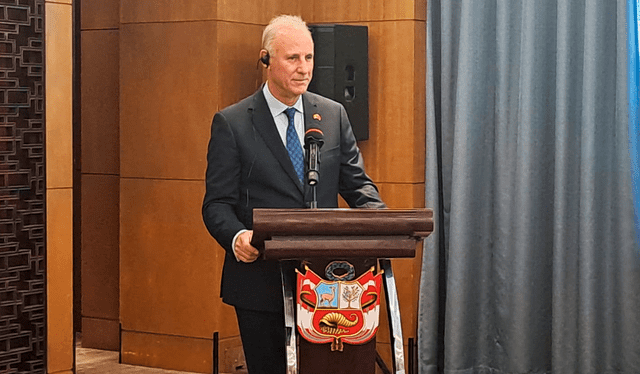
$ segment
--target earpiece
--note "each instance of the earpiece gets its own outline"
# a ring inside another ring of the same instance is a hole
[[[268,67],[270,63],[270,57],[268,52],[260,58],[260,60],[264,65]]]

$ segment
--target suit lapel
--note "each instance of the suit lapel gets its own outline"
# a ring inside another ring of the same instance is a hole
[[[288,153],[277,130],[276,126],[263,94],[262,89],[254,94],[252,108],[251,106],[253,124],[256,130],[262,137],[273,155],[283,168],[288,176],[294,181],[300,192],[303,192],[303,187],[298,178]]]
[[[304,94],[302,95],[303,101],[304,112],[305,120],[305,131],[311,128],[318,128],[321,117],[318,112],[317,105],[316,101],[308,95]]]

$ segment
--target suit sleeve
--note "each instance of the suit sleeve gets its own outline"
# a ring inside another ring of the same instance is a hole
[[[241,167],[240,155],[235,137],[230,125],[222,113],[216,113],[212,122],[211,131],[211,136],[208,147],[206,176],[205,180],[206,190],[202,208],[203,220],[209,232],[227,252],[233,253],[231,246],[234,235],[239,231],[247,227],[238,219],[235,208],[239,199],[239,190]]]
[[[342,105],[340,105],[341,147],[340,187],[339,188],[340,194],[351,208],[386,208],[385,204],[380,198],[378,189],[366,173],[364,167],[364,161],[361,153],[359,149],[348,118],[346,111]]]

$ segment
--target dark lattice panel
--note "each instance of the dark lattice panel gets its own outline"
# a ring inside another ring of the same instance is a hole
[[[44,0],[0,0],[0,373],[45,373],[45,359],[46,337],[45,278],[45,212],[44,91]]]

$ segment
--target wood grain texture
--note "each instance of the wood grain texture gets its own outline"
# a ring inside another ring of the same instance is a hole
[[[45,10],[47,21],[45,25],[45,57],[45,74],[49,79],[45,79],[46,143],[46,182],[48,188],[71,188],[73,184],[72,175],[73,170],[72,143],[72,53],[72,8],[69,4],[45,3]]]
[[[120,24],[136,23],[157,22],[201,21],[217,19],[217,1],[207,0],[157,0],[151,1],[129,0],[120,0]]]
[[[119,317],[119,205],[120,180],[118,176],[106,175],[86,175],[82,176],[81,210],[81,249],[82,267],[81,271],[82,287],[82,316],[118,321]]]
[[[47,339],[46,344],[46,372],[68,372],[73,369],[73,196],[72,117],[72,5],[65,3],[52,3],[46,2],[45,7],[46,20],[45,25],[45,88],[46,190],[46,294]]]
[[[210,125],[214,112],[238,101],[254,93],[261,85],[263,81],[263,65],[258,63],[263,26],[259,25],[243,24],[228,22],[217,22],[217,54],[216,63],[217,81],[216,86],[225,88],[214,91],[216,95],[215,107],[211,108],[211,115],[208,125]]]
[[[120,347],[120,336],[119,319],[108,319],[90,318],[82,317],[82,348],[89,348],[113,351],[119,351]]]
[[[405,346],[409,337],[415,337],[417,329],[417,304],[419,296],[419,287],[418,289],[422,250],[422,246],[417,246],[416,255],[413,259],[404,259],[400,258],[391,260],[398,294],[401,316],[403,337]],[[385,298],[381,298],[381,304],[380,325],[377,337],[379,343],[389,343],[389,322]]]
[[[426,209],[407,209],[401,210],[387,209],[254,209],[253,216],[254,244],[260,245],[263,240],[278,236],[282,237],[289,236],[350,236],[354,237],[378,235],[383,236],[418,236],[423,233],[430,233],[433,228],[433,211]]]
[[[314,258],[413,258],[415,254],[416,240],[408,237],[358,237],[357,239],[345,237],[324,237],[320,238],[308,237],[297,238],[293,237],[275,238],[264,243],[263,258],[280,260],[289,259]]]
[[[120,88],[119,79],[119,32],[115,30],[82,31],[81,102],[81,152],[81,161],[82,172],[87,173],[118,174],[120,169],[119,104],[119,92]]]
[[[232,0],[220,0],[216,1],[200,0],[162,0],[151,2],[145,2],[134,0],[121,0],[120,23],[127,23],[211,20],[216,20],[266,25],[271,18],[280,14],[287,14],[300,15],[309,23],[325,23],[397,20],[426,20],[426,0],[407,1],[403,0],[373,1],[363,1],[337,0],[293,2],[286,0],[246,0],[241,2]]]
[[[182,22],[176,23],[123,25],[120,32],[120,144],[121,176],[126,177],[193,179],[203,180],[206,161],[206,152],[210,131],[210,125],[217,95],[220,88],[216,82],[217,66],[216,22]]]
[[[81,10],[81,30],[93,30],[116,29],[119,27],[120,19],[120,0],[83,0],[80,2]]]
[[[47,236],[46,240],[47,250],[46,272],[47,278],[47,327],[47,362],[48,372],[54,372],[72,369],[73,365],[73,281],[72,277],[73,271],[72,204],[72,188],[48,189],[46,198],[47,210]]]
[[[353,22],[383,21],[396,20],[426,20],[426,0],[408,0],[362,1],[338,0],[327,0],[323,1],[317,0],[312,2],[314,7],[303,9],[303,16],[307,21],[322,23]]]
[[[122,362],[126,364],[143,366],[188,372],[211,373],[212,363],[213,342],[211,337],[204,339],[189,337],[154,334],[132,331],[122,331]]]
[[[262,71],[257,65],[261,30],[259,26],[210,21],[206,22],[183,22],[179,23],[123,25],[121,32],[121,79],[120,118],[121,174],[127,177],[147,177],[203,180],[211,121],[215,112],[253,93],[261,83]]]
[[[424,183],[409,184],[389,183],[381,182],[376,184],[383,200],[390,208],[398,209],[423,208],[425,204]]]
[[[310,2],[306,1],[274,0],[265,1],[263,0],[245,0],[241,1],[233,0],[218,0],[218,20],[255,24],[263,26],[267,24],[274,17],[281,14],[288,14],[299,15],[304,14],[304,9],[310,9]]]
[[[209,338],[214,331],[219,331],[222,337],[238,335],[233,308],[224,305],[219,297],[219,288],[224,252],[208,234],[201,217],[203,186],[201,181],[184,181],[137,179],[121,179],[120,230],[120,317],[123,329],[202,338]]]
[[[369,24],[370,124],[370,140],[360,143],[367,165],[367,171],[377,182],[410,183],[424,183],[425,132],[424,55],[424,47],[417,49],[417,44],[424,43],[424,23],[412,21],[389,21]]]

